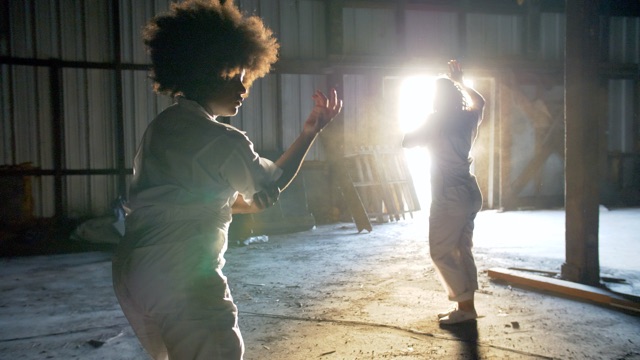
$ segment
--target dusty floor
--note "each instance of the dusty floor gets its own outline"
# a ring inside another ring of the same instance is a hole
[[[553,237],[563,223],[556,213],[504,214],[486,212],[479,215],[475,244],[481,289],[477,295],[477,307],[482,318],[463,326],[440,328],[434,315],[449,306],[428,257],[425,219],[421,216],[392,223],[374,225],[374,232],[357,234],[353,224],[326,225],[301,233],[270,237],[267,243],[229,248],[225,270],[240,311],[240,324],[246,346],[246,360],[347,359],[640,359],[640,317],[601,306],[511,286],[490,280],[485,271],[494,266],[558,270],[562,260],[562,239],[550,241],[548,251],[539,250],[544,243],[531,240]],[[111,288],[109,251],[2,259],[0,269],[0,359],[146,359],[118,306]],[[625,287],[630,292],[637,292],[640,275],[640,265],[606,260],[603,273],[631,280]],[[637,229],[640,210],[620,213],[629,218],[613,228],[631,233],[621,252],[635,254],[640,246]],[[608,219],[600,227],[612,226]],[[604,235],[601,247],[609,240]]]

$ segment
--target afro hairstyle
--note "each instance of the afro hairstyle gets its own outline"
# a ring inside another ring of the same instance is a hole
[[[254,80],[264,76],[270,71],[271,65],[277,61],[279,45],[271,30],[266,27],[258,16],[244,16],[231,0],[188,0],[183,2],[172,4],[169,11],[156,16],[143,28],[143,40],[152,62],[151,77],[154,82],[154,91],[172,96],[179,94],[195,99],[210,97],[222,83],[245,70],[244,83],[248,89]]]

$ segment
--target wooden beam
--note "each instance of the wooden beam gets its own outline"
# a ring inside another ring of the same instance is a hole
[[[504,208],[508,210],[514,209],[518,200],[522,200],[518,196],[525,186],[541,174],[548,157],[554,153],[559,153],[561,157],[564,149],[564,139],[563,122],[559,119],[554,119],[545,104],[543,108],[538,107],[519,91],[512,89],[505,85],[502,85],[502,89],[510,95],[506,97],[514,102],[514,107],[522,110],[531,120],[534,128],[546,129],[544,136],[536,136],[536,143],[535,154],[529,161],[522,171],[514,180],[507,183],[505,188],[507,195],[503,204]]]
[[[575,0],[567,2],[565,74],[565,199],[566,221],[566,261],[561,268],[563,278],[584,284],[593,285],[599,284],[599,263],[598,242],[599,214],[599,130],[600,114],[598,94],[599,27],[598,0]]]
[[[505,281],[512,284],[566,296],[571,298],[589,301],[604,305],[640,313],[640,305],[610,291],[598,287],[585,285],[548,277],[501,268],[493,268],[488,270],[489,277],[493,279]]]
[[[359,233],[366,229],[370,233],[373,229],[368,216],[361,199],[355,187],[347,169],[344,158],[344,149],[345,145],[344,132],[344,112],[342,112],[321,132],[319,137],[327,156],[327,161],[330,167],[333,176],[331,181],[341,190],[345,202]],[[339,73],[331,73],[328,78],[328,86],[336,88],[340,97],[344,95],[343,88],[343,74]],[[335,204],[338,201],[331,201]]]

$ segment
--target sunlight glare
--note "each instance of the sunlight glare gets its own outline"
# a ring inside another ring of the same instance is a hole
[[[405,78],[402,82],[399,89],[398,110],[399,125],[401,130],[404,134],[408,133],[419,127],[433,110],[433,100],[435,93],[435,83],[436,77],[427,75],[416,75]],[[415,148],[404,149],[405,158],[409,167],[414,185],[423,214],[428,214],[431,202],[430,165],[430,161],[429,154],[426,147],[413,147]],[[472,88],[474,84],[473,79],[465,78],[464,85]],[[471,105],[471,100],[467,96],[467,100]]]
[[[400,127],[403,133],[407,133],[416,128],[423,122],[432,110],[432,102],[434,90],[434,77],[425,75],[416,75],[404,79],[400,87],[399,94],[399,115]]]
[[[399,91],[398,107],[399,111],[398,115],[400,128],[405,134],[414,130],[421,125],[432,111],[432,105],[434,93],[434,85],[435,77],[426,75],[416,75],[404,79],[401,84]],[[423,215],[428,213],[431,201],[430,186],[430,163],[428,153],[426,147],[416,147],[414,148],[404,149],[406,161],[410,170],[413,182]]]

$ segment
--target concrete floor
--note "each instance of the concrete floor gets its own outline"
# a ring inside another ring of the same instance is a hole
[[[490,279],[485,272],[492,267],[520,267],[557,272],[564,259],[564,213],[560,211],[495,212],[486,211],[479,214],[476,224],[475,249],[481,287],[476,300],[481,319],[463,326],[448,328],[439,327],[434,314],[449,306],[428,257],[427,230],[425,213],[395,223],[375,224],[373,232],[357,234],[352,223],[325,225],[306,232],[271,237],[267,243],[229,249],[225,271],[240,311],[240,324],[246,345],[245,359],[509,359],[640,359],[640,316],[599,305],[517,287]],[[111,289],[110,251],[1,259],[0,272],[0,359],[146,359],[144,354],[120,310]],[[602,275],[626,279],[616,290],[638,295],[640,287],[640,262],[634,261],[640,250],[640,209],[601,210],[600,245]]]
[[[518,259],[544,259],[548,263],[543,270],[559,271],[565,257],[565,215],[563,210],[537,210],[499,213],[492,211],[484,211],[480,213],[476,222],[475,245],[477,250],[486,252],[497,258]],[[626,284],[607,284],[614,290],[640,297],[640,262],[638,258],[640,251],[640,208],[631,208],[608,210],[601,206],[599,222],[599,249],[601,276],[626,279]]]

